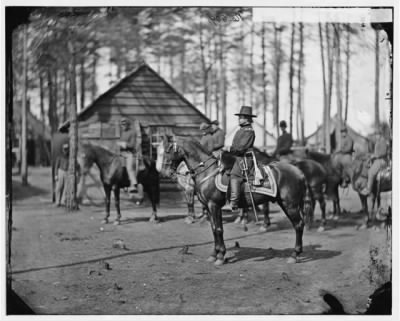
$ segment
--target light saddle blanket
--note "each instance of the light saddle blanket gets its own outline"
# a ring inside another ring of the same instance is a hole
[[[276,197],[277,193],[277,186],[275,178],[270,167],[266,165],[262,167],[262,168],[271,185],[271,188],[270,188],[263,186],[255,186],[251,184],[251,192],[265,195],[273,197]],[[227,176],[223,176],[219,173],[215,178],[215,182],[216,186],[221,192],[225,192],[226,194],[228,187],[227,182]],[[248,186],[246,182],[245,187],[245,192],[249,192]],[[223,181],[226,181],[224,185]]]

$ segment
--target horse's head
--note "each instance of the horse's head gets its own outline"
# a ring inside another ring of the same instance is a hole
[[[177,140],[170,136],[165,136],[163,140],[163,147],[159,146],[160,150],[163,150],[163,154],[158,156],[160,156],[162,160],[160,172],[169,177],[175,176],[178,166],[181,162],[185,160],[185,154],[182,148],[179,146]]]

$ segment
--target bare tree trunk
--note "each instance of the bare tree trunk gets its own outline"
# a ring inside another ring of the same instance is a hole
[[[336,83],[337,105],[337,110],[339,122],[339,127],[336,132],[337,146],[341,146],[341,141],[340,128],[343,123],[343,116],[342,93],[342,81],[341,58],[341,44],[340,40],[341,32],[341,27],[339,23],[334,25],[336,44]]]
[[[379,112],[379,91],[380,77],[380,69],[379,62],[380,58],[379,37],[379,30],[375,30],[375,129],[378,130],[379,128],[380,121]]]
[[[204,108],[206,116],[209,116],[209,105],[208,101],[209,96],[208,83],[208,72],[205,59],[205,55],[204,51],[205,47],[203,36],[203,29],[202,20],[201,22],[202,17],[200,15],[199,31],[200,51],[200,55],[202,70],[204,94],[203,100],[204,104]]]
[[[323,135],[324,139],[323,140],[323,144],[326,150],[328,149],[329,133],[329,118],[328,113],[327,92],[327,81],[326,72],[325,55],[324,40],[322,26],[320,22],[319,25],[319,35],[320,41],[321,59],[322,67],[323,89],[323,103],[324,107],[323,112]]]
[[[78,206],[76,194],[77,190],[76,173],[77,146],[78,144],[78,132],[77,116],[77,104],[76,81],[76,73],[75,68],[76,64],[75,57],[75,49],[71,40],[69,40],[68,47],[72,57],[71,62],[71,78],[70,90],[71,94],[70,115],[70,126],[69,130],[70,140],[69,161],[68,176],[66,184],[66,189],[65,193],[66,205],[67,210],[72,211],[77,210]]]
[[[28,67],[27,44],[27,29],[26,24],[23,29],[23,68],[22,91],[22,95],[23,95],[22,99],[21,122],[21,144],[20,148],[21,154],[21,173],[22,185],[28,185],[28,173],[27,150],[27,123],[28,103],[27,99],[28,85],[27,73]]]
[[[186,47],[185,40],[186,39],[182,38],[182,45],[181,60],[180,64],[181,66],[181,71],[180,75],[181,83],[181,91],[184,96],[186,92],[186,76],[185,72],[186,56]]]
[[[85,94],[86,90],[85,85],[86,81],[85,70],[85,61],[84,57],[81,57],[80,64],[80,91],[81,89],[80,95],[81,93],[80,100],[80,110],[84,109],[85,105]]]
[[[254,24],[252,20],[251,19],[250,41],[251,45],[250,43],[250,103],[252,107],[254,104],[254,89],[253,85],[254,81],[254,35],[255,31],[254,30]]]
[[[44,81],[42,72],[39,71],[39,88],[40,94],[39,92],[40,100],[40,112],[42,124],[42,133],[44,137],[44,135],[46,126],[45,123],[45,118],[44,99],[44,94],[45,96],[44,87]]]
[[[214,95],[216,114],[216,118],[219,122],[220,116],[220,103],[219,88],[219,84],[217,80],[218,78],[218,73],[217,69],[215,69],[214,74],[214,82],[213,80],[214,88]],[[218,58],[218,45],[216,40],[214,40],[214,60],[215,62]]]
[[[240,44],[239,48],[240,54],[240,61],[237,72],[238,82],[238,88],[239,100],[241,105],[245,105],[245,96],[246,96],[244,83],[243,78],[243,69],[245,64],[244,60],[245,56],[244,51],[245,51],[244,46],[244,39],[243,24],[240,24],[240,35],[239,33],[240,40]]]
[[[266,63],[266,57],[265,53],[266,49],[265,42],[265,24],[263,21],[262,25],[261,34],[261,38],[262,60],[262,75],[263,97],[263,145],[266,150],[267,144],[267,94]]]
[[[226,83],[225,74],[224,53],[224,47],[223,45],[224,41],[224,37],[222,28],[222,24],[219,24],[219,32],[220,48],[219,52],[220,72],[221,72],[220,79],[221,106],[222,116],[221,114],[223,130],[226,132],[227,130],[226,109]]]
[[[64,122],[68,120],[68,73],[69,75],[68,69],[65,69],[64,74],[63,94],[64,99],[63,114],[63,120]]]
[[[326,131],[326,137],[325,137],[327,141],[326,146],[326,151],[327,153],[331,153],[330,130],[330,124],[331,118],[330,120],[331,102],[332,93],[333,79],[333,59],[332,50],[331,37],[330,32],[329,23],[326,23],[326,29],[325,27],[326,35],[327,46],[328,76],[328,81],[327,88],[328,86],[327,97],[327,109],[326,118],[327,116],[326,122],[327,126]]]
[[[292,28],[290,46],[290,51],[289,72],[289,87],[290,107],[290,111],[289,128],[289,132],[292,133],[293,123],[293,104],[294,106],[293,99],[293,87],[294,67],[293,65],[294,61],[294,49],[295,29],[295,25],[296,24],[292,23]]]
[[[344,121],[346,125],[347,123],[348,111],[349,99],[349,95],[350,75],[350,26],[348,23],[347,27],[346,40],[346,79],[345,98],[345,110]]]
[[[91,97],[92,101],[94,101],[96,97],[97,93],[97,85],[96,81],[97,67],[97,55],[95,51],[93,54],[92,72],[92,80],[91,93]]]
[[[305,141],[304,124],[304,120],[303,95],[303,82],[304,78],[303,77],[304,55],[303,50],[304,52],[304,42],[303,27],[304,27],[302,23],[299,24],[300,40],[299,62],[298,73],[298,101],[297,114],[299,119],[300,125],[300,135],[299,139],[300,139],[302,145],[304,145]]]
[[[274,51],[275,55],[274,59],[275,69],[274,71],[275,75],[275,88],[274,111],[274,124],[276,127],[276,133],[278,138],[279,134],[279,119],[280,97],[280,82],[281,70],[282,58],[281,39],[281,35],[282,27],[278,27],[275,22],[273,25],[274,29]]]

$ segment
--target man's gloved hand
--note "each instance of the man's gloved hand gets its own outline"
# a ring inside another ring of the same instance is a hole
[[[222,150],[228,152],[230,152],[231,146],[226,146],[222,147]]]
[[[58,176],[55,176],[55,181],[58,181]]]
[[[118,142],[118,144],[120,148],[125,149],[127,148],[127,143],[122,141]]]

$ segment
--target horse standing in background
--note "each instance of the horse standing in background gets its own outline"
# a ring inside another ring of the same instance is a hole
[[[362,210],[366,216],[365,217],[365,222],[360,226],[363,229],[371,226],[375,219],[374,211],[375,203],[377,206],[377,215],[381,209],[381,192],[387,192],[392,190],[392,182],[391,167],[382,168],[375,179],[371,193],[371,212],[368,208],[368,197],[360,193],[367,185],[368,179],[368,173],[369,165],[372,154],[366,153],[360,153],[355,155],[352,167],[352,181],[353,189],[358,193],[362,206]]]
[[[109,223],[110,207],[111,189],[114,193],[115,206],[117,211],[117,217],[113,225],[119,225],[121,221],[120,202],[120,189],[130,187],[129,176],[122,156],[116,154],[100,146],[89,144],[82,144],[80,154],[82,170],[82,174],[86,175],[95,163],[99,169],[101,181],[102,181],[106,198],[106,215],[101,223]],[[159,174],[156,168],[155,161],[144,159],[145,169],[138,171],[137,177],[138,181],[138,189],[141,190],[140,185],[143,185],[143,191],[149,196],[152,206],[152,214],[149,221],[158,222],[157,211],[157,206],[160,200],[160,187]],[[139,198],[143,198],[143,193],[139,193]]]
[[[351,181],[351,171],[350,164],[345,164],[342,160],[342,155],[338,153],[330,155],[331,154],[325,154],[313,151],[308,151],[307,149],[305,157],[313,160],[321,164],[325,170],[327,175],[326,179],[326,183],[325,194],[329,200],[333,200],[333,219],[338,220],[341,215],[340,201],[339,194],[339,185],[343,188],[347,187]]]

